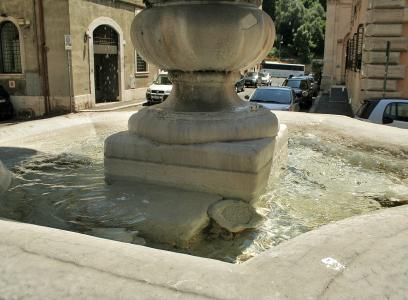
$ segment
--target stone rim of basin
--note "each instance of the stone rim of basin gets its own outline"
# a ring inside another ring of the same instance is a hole
[[[253,229],[257,227],[263,219],[250,204],[246,203],[242,201],[230,199],[226,199],[217,202],[210,206],[208,213],[211,219],[215,221],[219,226],[233,233],[238,233],[248,229]]]
[[[7,191],[11,184],[12,179],[12,175],[11,174],[6,168],[0,160],[0,194],[1,194],[6,191]]]

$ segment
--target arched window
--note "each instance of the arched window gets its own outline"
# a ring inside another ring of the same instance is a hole
[[[22,73],[21,61],[20,46],[19,33],[17,28],[11,21],[7,21],[0,24],[0,73]]]

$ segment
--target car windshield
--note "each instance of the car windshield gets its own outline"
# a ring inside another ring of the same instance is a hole
[[[172,85],[172,83],[169,78],[168,75],[159,75],[154,82],[154,84],[163,85]]]
[[[257,73],[255,72],[251,72],[247,73],[246,77],[256,77]]]
[[[291,104],[292,99],[291,95],[291,91],[286,89],[257,89],[252,96],[250,100],[250,101],[255,102],[275,103],[282,104]]]
[[[301,82],[301,80],[289,80],[286,82],[286,86],[294,88],[300,88]]]
[[[259,76],[264,77],[266,77],[266,74],[264,73],[259,73]]]

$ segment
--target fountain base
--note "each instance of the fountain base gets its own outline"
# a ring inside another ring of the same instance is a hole
[[[287,129],[285,125],[281,125],[277,137],[243,141],[206,143],[185,145],[157,143],[127,132],[123,132],[110,136],[105,143],[105,174],[107,182],[111,183],[124,181],[145,182],[188,190],[217,194],[223,197],[239,199],[249,202],[259,196],[267,184],[270,174],[278,173],[284,164],[287,156]]]

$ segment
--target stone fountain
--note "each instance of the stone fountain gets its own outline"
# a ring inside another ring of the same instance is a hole
[[[271,174],[280,169],[286,155],[287,137],[286,125],[280,125],[276,116],[268,110],[241,100],[235,92],[234,84],[239,77],[239,71],[260,62],[272,47],[276,35],[272,19],[257,7],[258,0],[197,1],[153,0],[148,3],[147,8],[136,16],[131,28],[134,47],[146,60],[164,70],[168,70],[173,83],[173,92],[165,102],[156,106],[142,109],[130,118],[127,131],[110,136],[105,142],[105,179],[111,183],[126,181],[145,182],[188,190],[216,194],[224,198],[238,199],[247,202],[252,202],[262,193]]]

